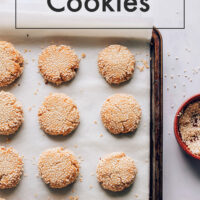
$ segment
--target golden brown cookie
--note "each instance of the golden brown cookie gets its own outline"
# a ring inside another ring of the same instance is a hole
[[[16,187],[19,182],[20,182],[21,176],[23,172],[23,163],[22,159],[16,151],[12,148],[6,148],[2,146],[0,148],[0,189],[6,189]]]
[[[5,41],[0,41],[0,87],[6,86],[12,83],[13,82],[22,74],[24,66],[24,60],[21,54],[16,50],[12,44]]]
[[[74,78],[79,67],[79,61],[78,57],[75,53],[71,48],[71,47],[63,45],[58,46],[54,45],[51,45],[42,51],[41,55],[39,57],[38,65],[40,72],[44,78],[46,82],[51,82],[57,85],[59,85],[64,82],[67,82]]]
[[[105,158],[100,159],[99,164],[98,163],[96,174],[97,174],[97,178],[99,182],[102,186],[103,188],[114,192],[118,192],[123,190],[128,187],[133,183],[137,173],[137,170],[134,162],[131,158],[127,156],[122,152],[118,153],[113,153],[104,157]]]
[[[8,92],[1,91],[0,94],[0,135],[7,135],[14,134],[19,128],[22,124],[24,119],[23,116],[23,112],[21,104],[19,103],[14,95]]]
[[[75,181],[79,174],[79,165],[76,159],[72,153],[62,148],[53,148],[45,151],[41,154],[39,160],[38,167],[41,177],[45,183],[49,185],[52,188],[62,188],[67,186]]]
[[[138,127],[141,117],[142,112],[140,106],[134,98],[133,96],[125,94],[115,94],[108,98],[104,103],[101,110],[101,118],[104,125],[108,130],[110,132],[114,134],[127,133],[134,131]]]
[[[135,60],[134,55],[127,49],[129,48],[119,45],[111,45],[103,49],[99,54],[98,61],[98,65],[100,74],[104,77],[109,84],[119,84],[128,80],[132,77],[134,71],[135,65]]]
[[[46,98],[42,105],[39,109],[38,115],[41,128],[47,133],[51,135],[67,135],[71,133],[72,131],[76,129],[79,124],[79,112],[77,107],[71,98],[70,98],[64,94],[60,93],[54,93],[52,94],[51,94],[47,97]]]

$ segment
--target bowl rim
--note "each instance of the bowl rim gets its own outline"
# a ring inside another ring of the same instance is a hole
[[[184,101],[177,111],[174,119],[174,131],[176,139],[181,148],[189,155],[196,159],[200,160],[200,155],[193,154],[189,149],[185,143],[183,141],[180,134],[179,129],[179,124],[178,126],[179,120],[179,116],[180,112],[190,104],[195,101],[199,100],[200,102],[200,94],[197,94]]]

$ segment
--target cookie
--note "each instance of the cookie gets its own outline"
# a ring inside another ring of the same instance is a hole
[[[121,153],[116,152],[118,153],[113,153],[104,157],[105,158],[100,159],[99,163],[98,164],[96,173],[97,175],[97,179],[104,189],[109,190],[114,192],[118,192],[123,190],[127,188],[134,182],[137,172],[137,170],[134,161],[129,157],[124,154],[126,153],[120,152]]]
[[[6,148],[2,146],[0,148],[0,188],[1,189],[6,189],[16,187],[19,182],[20,182],[21,176],[23,172],[23,163],[22,159],[16,151],[12,148]]]
[[[5,41],[0,41],[0,87],[3,87],[8,85],[15,81],[18,77],[22,74],[24,66],[24,60],[21,54],[16,50],[12,44]]]
[[[70,98],[64,94],[60,93],[54,93],[52,94],[51,94],[47,97],[46,98],[42,105],[39,109],[38,115],[41,128],[47,133],[51,135],[67,135],[71,133],[72,131],[76,129],[79,124],[79,112],[77,107],[71,98]]]
[[[104,103],[101,110],[101,118],[104,125],[108,130],[110,133],[114,134],[127,133],[132,132],[137,129],[138,126],[141,119],[141,116],[142,112],[140,106],[134,98],[133,96],[125,94],[115,94],[108,98]]]
[[[1,91],[0,94],[0,135],[8,135],[13,134],[19,129],[22,124],[24,119],[23,116],[23,112],[21,104],[19,102],[14,95],[8,92]]]
[[[119,84],[128,80],[132,77],[134,71],[135,65],[135,60],[134,55],[127,49],[129,48],[119,45],[110,45],[104,49],[99,53],[98,60],[98,65],[100,74],[102,75],[109,84]]]
[[[47,184],[52,188],[61,188],[65,187],[74,182],[77,178],[79,174],[79,164],[78,162],[72,153],[65,149],[61,148],[57,147],[59,148],[55,148],[49,149],[43,152],[40,156],[38,166],[39,172],[41,177],[46,184]]]
[[[42,51],[41,55],[39,57],[38,65],[40,72],[44,78],[46,82],[51,82],[57,85],[59,85],[64,82],[67,82],[74,78],[79,67],[79,61],[78,57],[75,53],[71,48],[71,47],[63,45],[58,46],[54,45],[51,45]]]

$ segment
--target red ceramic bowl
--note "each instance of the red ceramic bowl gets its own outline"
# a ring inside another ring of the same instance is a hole
[[[199,100],[200,102],[200,94],[196,94],[198,95],[193,96],[184,102],[180,107],[177,112],[175,116],[174,123],[174,131],[177,141],[182,149],[189,155],[196,159],[200,160],[200,156],[198,155],[193,154],[189,149],[186,144],[182,141],[181,135],[179,131],[179,116],[180,112],[184,111],[185,109],[189,104]]]

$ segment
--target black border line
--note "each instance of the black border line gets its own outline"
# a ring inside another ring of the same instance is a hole
[[[53,29],[51,30],[56,29],[70,29],[74,30],[79,29],[95,29],[99,30],[104,29],[112,30],[119,29],[129,30],[134,29],[153,29],[149,27],[140,27],[142,28],[136,27],[129,27],[121,28],[117,27],[111,28],[90,28],[86,27],[72,28],[73,27],[65,28],[60,28],[62,27],[54,28],[50,27],[42,28],[36,27],[32,28],[34,27],[29,27],[23,28],[17,27],[17,0],[15,0],[15,29],[34,29],[32,30],[37,29]],[[181,30],[185,29],[186,25],[185,8],[185,0],[183,0],[183,27],[157,27],[155,28],[160,29],[177,30]]]

